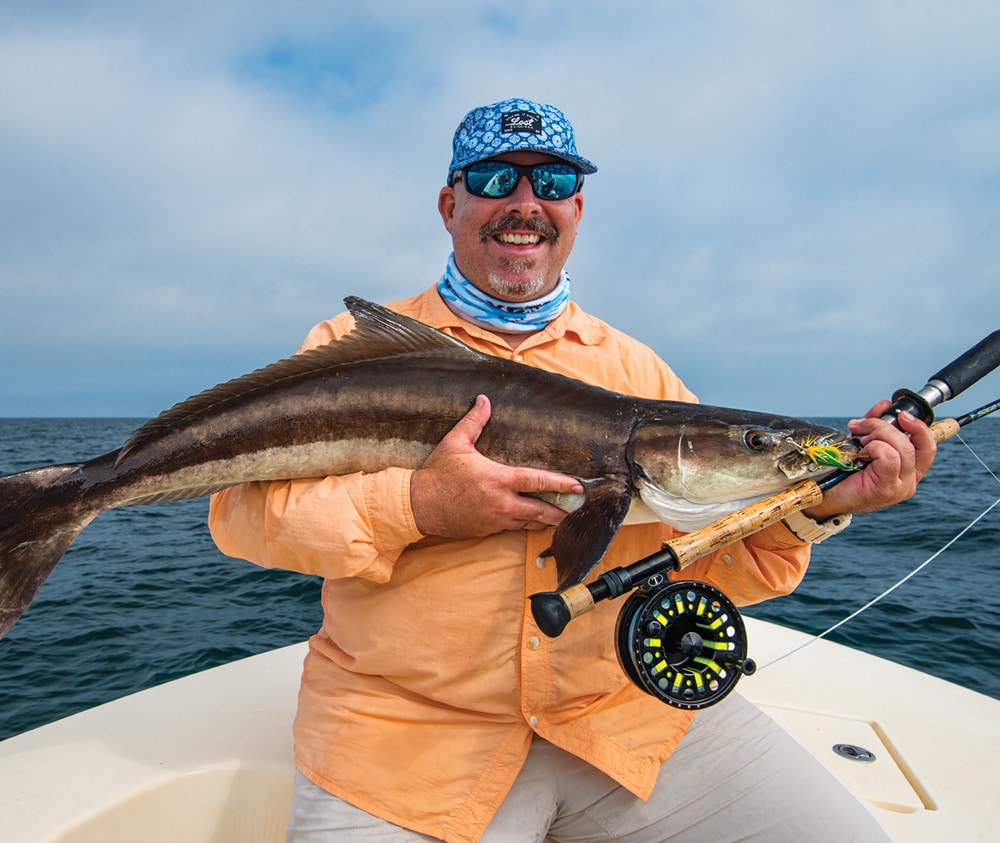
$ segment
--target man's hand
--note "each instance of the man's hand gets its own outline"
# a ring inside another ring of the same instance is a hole
[[[899,414],[900,429],[880,419],[890,405],[890,401],[880,401],[863,418],[849,422],[849,429],[862,443],[861,455],[870,462],[865,468],[827,491],[821,503],[803,512],[818,522],[840,513],[857,513],[881,509],[910,498],[915,492],[917,485],[932,465],[936,452],[936,442],[928,427],[909,413]]]
[[[584,489],[576,479],[556,472],[509,466],[494,462],[477,451],[475,445],[492,412],[488,398],[480,394],[473,407],[442,440],[420,468],[412,473],[410,487],[411,507],[417,528],[424,534],[456,539],[492,535],[506,530],[541,529],[558,524],[566,515],[563,510],[529,495],[540,492],[583,493]]]

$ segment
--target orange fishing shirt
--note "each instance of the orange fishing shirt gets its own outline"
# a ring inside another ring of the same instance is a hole
[[[244,484],[213,496],[209,520],[212,535],[222,552],[266,566],[323,576],[324,624],[308,644],[294,729],[296,766],[310,781],[366,811],[397,824],[454,843],[471,843],[479,838],[516,778],[535,734],[591,763],[642,799],[649,796],[661,767],[695,715],[668,706],[628,682],[617,661],[613,631],[620,603],[608,600],[572,622],[558,639],[548,639],[534,624],[527,597],[557,587],[554,560],[542,555],[551,543],[552,530],[514,532],[460,541],[423,537],[416,528],[409,502],[410,470],[396,469],[311,480]],[[513,352],[500,338],[453,315],[433,289],[389,307],[449,333],[476,349],[638,397],[696,401],[671,370],[651,350],[570,304],[563,314]],[[680,577],[713,583],[739,605],[791,592],[804,574],[810,550],[781,523],[693,564]],[[596,572],[630,563],[654,551],[676,533],[666,525],[623,526]],[[348,314],[317,324],[301,348],[315,347],[346,334],[354,323]]]

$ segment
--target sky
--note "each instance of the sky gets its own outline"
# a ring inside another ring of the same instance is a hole
[[[384,302],[423,290],[439,278],[451,245],[436,209],[456,123],[474,106],[518,96],[557,104],[574,123],[580,152],[600,166],[584,187],[585,212],[568,268],[579,304],[654,348],[706,403],[809,417],[856,416],[900,386],[918,390],[932,373],[1000,326],[1000,8],[993,0],[836,0],[564,2],[335,2],[236,0],[187,3],[45,1],[0,3],[0,416],[153,416],[189,395],[288,355],[315,322],[338,313],[347,294]],[[998,372],[941,411],[955,415],[1000,397]]]

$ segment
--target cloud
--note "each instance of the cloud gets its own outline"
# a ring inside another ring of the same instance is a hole
[[[468,107],[521,93],[560,104],[576,125],[582,152],[601,166],[585,187],[586,212],[570,271],[581,303],[656,348],[706,401],[803,414],[857,414],[889,389],[911,386],[997,326],[1000,204],[1000,69],[993,55],[1000,10],[990,3],[964,3],[961,14],[935,3],[633,3],[626,12],[602,2],[540,2],[527,14],[506,4],[328,4],[218,3],[207,7],[96,2],[9,7],[0,12],[0,287],[5,303],[0,316],[0,415],[150,415],[189,393],[290,352],[312,323],[339,310],[347,293],[385,300],[417,291],[436,280],[450,245],[434,209],[454,127]]]

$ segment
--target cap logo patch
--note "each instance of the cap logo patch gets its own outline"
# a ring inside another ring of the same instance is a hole
[[[510,111],[502,114],[501,130],[503,134],[516,132],[542,134],[542,116],[530,111]]]

